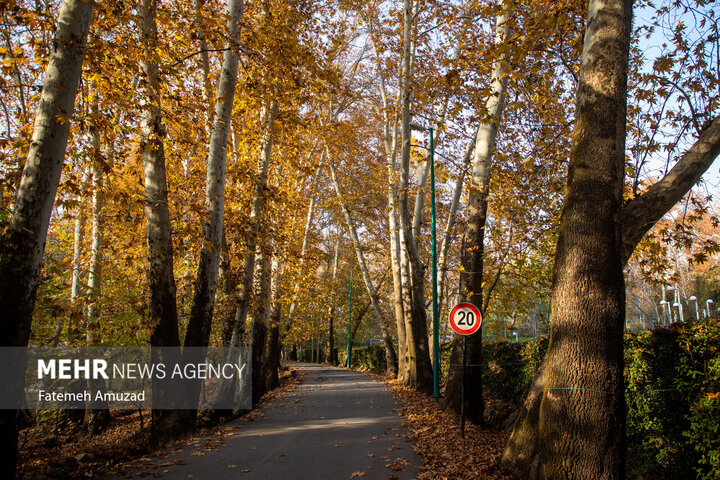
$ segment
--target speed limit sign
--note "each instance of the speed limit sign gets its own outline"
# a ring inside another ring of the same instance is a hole
[[[474,305],[470,303],[460,303],[453,308],[449,315],[449,322],[452,329],[457,333],[463,335],[470,335],[476,332],[480,327],[482,323],[482,317],[478,308]]]

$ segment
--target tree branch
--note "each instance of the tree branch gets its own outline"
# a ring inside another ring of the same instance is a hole
[[[703,131],[698,139],[665,176],[642,195],[632,200],[622,208],[622,257],[624,264],[628,261],[637,244],[662,216],[672,208],[700,179],[720,153],[720,116],[717,116]]]

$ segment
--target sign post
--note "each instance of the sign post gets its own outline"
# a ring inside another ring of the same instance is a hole
[[[478,308],[474,305],[470,303],[461,303],[453,307],[449,315],[449,322],[452,329],[457,333],[463,336],[462,351],[463,349],[462,368],[461,405],[461,437],[465,438],[465,394],[466,372],[467,359],[466,342],[467,335],[471,335],[477,332],[480,328],[482,324],[482,316]]]

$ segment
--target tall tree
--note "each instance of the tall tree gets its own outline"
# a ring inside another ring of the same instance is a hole
[[[386,359],[386,374],[393,377],[397,376],[397,359],[387,318],[380,305],[378,295],[373,281],[370,274],[351,213],[343,197],[337,177],[336,169],[331,162],[329,165],[334,188],[343,212],[356,255],[357,259],[370,300],[374,310],[378,325],[382,333],[384,343]]]
[[[231,329],[229,346],[233,348],[239,346],[243,340],[244,333],[253,290],[256,259],[256,253],[261,232],[261,219],[265,213],[267,199],[268,171],[271,163],[276,120],[278,115],[278,103],[273,100],[266,102],[266,107],[262,113],[264,134],[261,141],[256,180],[252,201],[250,219],[250,228],[246,242],[246,252],[243,262],[243,273],[240,283],[240,289],[235,307],[235,314]],[[253,369],[261,369],[262,351],[264,347],[264,335],[261,339],[258,331],[256,336],[257,344],[253,352]],[[255,389],[252,394],[254,399],[259,398],[262,394],[256,397]],[[232,391],[226,385],[225,390],[229,392]],[[258,381],[257,386],[261,385]]]
[[[281,300],[282,294],[282,263],[277,258],[273,258],[271,265],[271,274],[272,278],[270,287],[271,303],[266,332],[266,343],[264,348],[262,361],[264,376],[264,391],[271,391],[279,386],[280,354],[280,330],[281,312],[282,304]]]
[[[243,10],[243,0],[231,0],[228,7],[229,11],[227,26],[228,30],[228,46],[224,53],[217,98],[215,104],[208,155],[206,179],[205,210],[205,218],[202,235],[203,241],[195,281],[195,287],[190,316],[184,341],[183,362],[198,363],[204,360],[204,349],[209,343],[217,284],[223,235],[225,200],[225,180],[228,144],[237,78],[239,58],[240,22]],[[190,385],[189,398],[197,398],[200,392],[201,382],[197,381]],[[190,411],[191,423],[195,420],[196,410]]]
[[[576,116],[566,195],[556,252],[552,291],[551,343],[541,373],[543,384],[532,388],[531,395],[539,400],[537,417],[528,418],[536,427],[523,432],[523,422],[519,422],[508,451],[527,441],[532,446],[533,468],[548,478],[624,478],[625,462],[623,367],[622,335],[624,326],[624,284],[621,255],[621,215],[624,172],[627,75],[632,5],[630,1],[618,0],[604,2],[591,0],[588,6],[588,17],[577,96]],[[528,465],[524,465],[523,475],[531,475]],[[522,460],[529,452],[521,450]]]
[[[2,235],[0,250],[0,305],[0,334],[3,346],[23,347],[27,345],[30,333],[31,319],[50,217],[63,165],[75,99],[81,74],[87,37],[92,17],[92,4],[79,0],[64,0],[60,9],[55,36],[44,80],[39,107],[36,113],[31,142],[9,223]],[[0,462],[0,474],[6,478],[14,478],[17,455],[17,434],[16,411],[5,410],[0,413],[0,447],[4,453]],[[23,369],[12,369],[5,394],[20,400],[24,381]]]
[[[71,285],[71,310],[68,325],[68,330],[67,335],[68,341],[72,341],[79,331],[78,327],[82,318],[82,302],[80,301],[81,295],[81,276],[84,250],[85,236],[85,226],[87,215],[84,203],[87,186],[90,181],[92,174],[92,170],[89,166],[85,172],[82,179],[80,189],[80,194],[74,226],[73,253],[73,267]]]
[[[403,12],[403,57],[401,71],[401,117],[400,127],[401,141],[399,169],[400,173],[400,183],[398,205],[399,220],[400,262],[403,281],[402,287],[403,310],[407,350],[406,377],[405,382],[421,390],[429,391],[432,387],[432,371],[430,362],[427,333],[424,287],[424,270],[412,229],[412,220],[410,216],[408,193],[409,184],[411,142],[412,133],[411,128],[412,118],[411,105],[413,96],[412,77],[414,58],[414,32],[413,26],[417,11],[417,3],[410,0],[405,0]]]
[[[462,242],[462,268],[460,278],[460,291],[462,299],[476,305],[483,315],[487,309],[487,303],[483,298],[483,281],[485,249],[485,235],[493,157],[498,130],[503,112],[508,84],[508,67],[507,48],[503,48],[509,36],[509,21],[512,4],[510,0],[504,0],[501,5],[502,10],[496,17],[495,45],[497,50],[506,53],[497,57],[493,64],[490,93],[485,106],[487,119],[482,122],[477,129],[471,179],[469,189],[468,216]],[[471,367],[466,381],[465,410],[469,420],[482,425],[484,409],[482,390],[482,369]],[[445,406],[460,411],[461,397],[460,392],[463,387],[463,377],[461,368],[450,369],[445,396]],[[476,365],[482,363],[482,330],[466,339],[467,357],[469,363]],[[459,365],[463,357],[461,353],[461,343],[457,335],[453,343],[452,364]]]
[[[88,128],[92,152],[92,163],[91,167],[92,177],[92,240],[88,279],[88,295],[87,324],[88,340],[90,344],[97,345],[102,343],[100,324],[102,281],[102,274],[104,239],[103,235],[104,179],[101,146],[101,136],[99,102],[99,96],[93,84],[90,89],[90,98],[91,108]],[[94,401],[89,404],[85,414],[84,425],[90,435],[102,432],[109,424],[112,417],[106,401]],[[92,379],[87,379],[88,387],[92,389],[99,381]]]
[[[331,365],[337,365],[337,356],[335,350],[335,344],[334,340],[335,332],[335,323],[337,320],[337,308],[334,301],[327,308],[328,326],[328,349],[326,357],[326,362]],[[330,279],[331,283],[329,284],[334,287],[337,279],[342,235],[338,233],[338,237],[336,241],[334,252],[329,262],[328,269],[332,271]]]
[[[503,457],[503,464],[524,478],[625,478],[625,414],[623,378],[623,332],[625,316],[623,267],[642,237],[700,178],[720,152],[720,119],[716,117],[708,123],[692,146],[666,175],[644,193],[623,204],[622,196],[625,171],[626,94],[632,5],[630,1],[589,1],[587,23],[577,95],[577,109],[566,195],[556,253],[552,295],[551,340],[547,356],[540,368],[523,407]]]
[[[162,116],[160,72],[156,60],[156,50],[158,46],[158,36],[156,19],[157,9],[157,0],[143,0],[139,6],[139,24],[143,57],[140,67],[141,149],[144,169],[145,209],[147,227],[148,269],[147,276],[150,294],[149,305],[149,323],[152,328],[150,347],[180,347],[177,317],[176,288],[174,274],[170,216],[168,202],[164,139],[166,134]],[[155,441],[159,442],[172,437],[184,428],[174,411],[154,408],[152,412],[152,435]],[[165,387],[167,383],[153,377],[153,404],[169,402],[175,395]],[[158,358],[157,360],[173,364],[173,358]],[[162,354],[163,350],[154,350],[153,355]]]

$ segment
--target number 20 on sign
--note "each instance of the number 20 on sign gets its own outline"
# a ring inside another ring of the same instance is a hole
[[[470,303],[460,303],[453,308],[449,315],[449,322],[452,329],[457,333],[463,335],[470,335],[478,331],[482,323],[482,317],[477,307]]]

